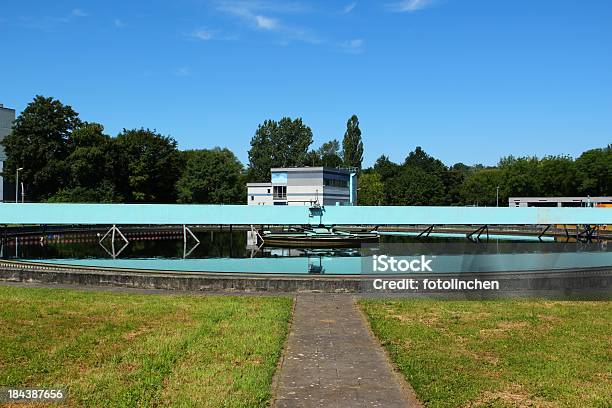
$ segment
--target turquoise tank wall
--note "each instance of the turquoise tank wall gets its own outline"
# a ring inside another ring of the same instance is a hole
[[[483,207],[401,206],[329,206],[322,208],[319,215],[313,215],[308,207],[300,206],[197,205],[163,204],[67,204],[1,203],[0,208],[0,224],[128,224],[141,225],[145,224],[230,225],[266,224],[271,225],[298,225],[322,223],[328,225],[384,225],[445,224],[450,225],[471,224],[475,225],[496,224],[612,224],[612,209],[604,208]]]

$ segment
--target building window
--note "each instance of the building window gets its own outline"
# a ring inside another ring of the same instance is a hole
[[[252,195],[250,197],[252,202],[253,200],[254,202],[254,196]]]
[[[287,184],[287,178],[288,180],[287,173],[282,172],[284,173],[271,173],[271,182],[274,184]]]
[[[287,189],[287,187],[285,186],[273,186],[273,199],[286,199]]]
[[[270,190],[268,187],[267,192],[269,194],[270,194]]]
[[[336,179],[324,178],[324,185],[326,186],[333,187],[348,188],[348,180],[342,180]]]

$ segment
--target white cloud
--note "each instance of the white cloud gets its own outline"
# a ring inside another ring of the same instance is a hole
[[[224,32],[220,30],[207,28],[208,27],[201,27],[189,32],[185,32],[181,34],[187,38],[192,40],[205,41],[235,41],[239,39],[239,35],[235,33],[229,32]]]
[[[202,28],[196,30],[194,30],[191,35],[193,37],[200,40],[207,41],[213,39],[214,33],[210,30]]]
[[[71,16],[74,17],[85,17],[89,16],[89,14],[80,9],[76,8],[71,11]]]
[[[387,7],[390,11],[397,12],[412,12],[426,8],[430,6],[434,3],[434,0],[403,0],[388,4]]]
[[[261,15],[255,15],[254,18],[258,28],[264,29],[267,30],[273,30],[277,28],[279,24],[278,20]]]
[[[299,41],[314,44],[318,44],[324,42],[317,34],[307,27],[301,27],[286,23],[277,16],[309,12],[310,8],[298,2],[271,0],[214,0],[215,8],[219,11],[238,18],[245,22],[248,28],[256,30],[261,30],[273,33],[280,38],[278,40],[281,45],[286,45],[294,41]]]
[[[362,39],[353,39],[344,42],[340,44],[340,47],[346,52],[354,54],[358,54],[363,52],[364,40]]]
[[[215,3],[218,10],[234,14],[239,16],[252,15],[261,13],[294,14],[310,11],[310,7],[298,2],[294,2],[273,0],[216,0]]]
[[[49,32],[52,32],[56,30],[62,25],[71,23],[78,18],[87,17],[91,15],[81,9],[72,9],[68,14],[60,17],[54,16],[23,16],[18,19],[17,25],[24,28],[41,30]]]
[[[125,27],[126,25],[126,23],[120,19],[114,19],[114,23],[115,27],[120,28]]]
[[[266,30],[273,30],[278,28],[280,24],[279,20],[271,17],[265,16],[259,12],[264,11],[272,11],[273,9],[269,3],[263,3],[256,1],[224,0],[220,0],[217,5],[217,9],[224,12],[240,18],[248,22],[253,27]]]
[[[345,13],[346,14],[351,12],[357,5],[357,3],[355,2],[348,4],[343,8],[343,13]]]

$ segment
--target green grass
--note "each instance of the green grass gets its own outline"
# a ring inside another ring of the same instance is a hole
[[[361,303],[374,331],[419,397],[429,407],[612,407],[612,302],[583,302],[527,300],[480,301],[401,300],[393,301],[366,300]]]
[[[266,406],[269,400],[271,381],[286,337],[292,302],[290,298],[254,297],[170,296],[5,287],[0,286],[0,386],[68,387],[70,396],[69,406],[174,406],[249,407]]]

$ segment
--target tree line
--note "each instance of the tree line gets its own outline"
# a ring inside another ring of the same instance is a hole
[[[420,147],[409,153],[403,163],[399,164],[390,161],[387,156],[381,156],[372,167],[363,171],[359,179],[360,189],[358,199],[360,205],[440,205],[483,206],[507,206],[509,197],[598,196],[610,195],[612,179],[612,144],[604,148],[590,150],[583,153],[575,160],[569,156],[523,157],[508,156],[500,159],[496,166],[468,165],[461,163],[448,166],[428,154]]]
[[[497,166],[467,165],[460,163],[448,166],[428,154],[419,147],[409,153],[403,163],[395,163],[382,155],[371,168],[362,169],[364,146],[357,116],[348,119],[342,142],[334,138],[313,149],[313,132],[301,119],[283,118],[279,120],[267,120],[258,126],[251,140],[247,167],[229,149],[221,148],[179,151],[175,139],[150,129],[124,129],[115,137],[105,134],[102,124],[82,121],[74,109],[54,98],[36,96],[16,119],[11,133],[3,141],[6,153],[3,176],[14,183],[16,169],[22,167],[19,180],[25,183],[28,202],[72,202],[211,203],[242,204],[246,202],[246,181],[262,182],[270,180],[270,168],[301,166],[355,167],[359,170],[359,205],[496,205],[498,186],[500,205],[506,205],[509,196],[542,196],[609,195],[612,176],[612,146],[587,151],[575,160],[567,156],[502,158]]]
[[[15,182],[16,169],[21,167],[20,180],[25,186],[27,200],[34,202],[90,202],[113,203],[123,202],[160,203],[208,203],[241,204],[246,202],[246,181],[270,181],[270,167],[314,165],[362,167],[363,146],[356,116],[349,119],[347,131],[341,147],[337,139],[323,144],[319,149],[309,150],[312,143],[312,130],[299,119],[283,118],[279,121],[269,120],[260,125],[252,138],[248,164],[246,168],[230,150],[221,148],[179,151],[175,139],[150,129],[124,129],[115,137],[105,134],[102,124],[83,121],[74,109],[51,97],[36,96],[16,119],[11,132],[2,142],[7,158],[4,164],[3,177],[10,182]]]

